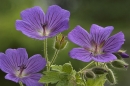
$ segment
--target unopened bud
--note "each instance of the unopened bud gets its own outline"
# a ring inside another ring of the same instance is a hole
[[[85,77],[88,78],[95,78],[96,76],[93,71],[90,70],[85,72]]]
[[[117,83],[116,80],[116,79],[112,70],[110,69],[109,69],[107,74],[106,77],[109,83],[113,85]]]
[[[129,58],[129,55],[125,53],[127,52],[124,50],[119,50],[117,53],[123,58]]]
[[[112,62],[111,61],[112,66],[116,68],[127,68],[128,66],[128,65],[125,61],[121,60],[116,60]]]
[[[103,74],[107,73],[107,69],[100,67],[96,67],[92,68],[92,71],[96,74]]]
[[[114,53],[114,54],[117,58],[118,59],[122,60],[122,58],[118,53]]]
[[[55,43],[55,48],[58,50],[64,49],[67,44],[67,40],[65,40],[66,37],[61,34],[59,34],[56,36]]]

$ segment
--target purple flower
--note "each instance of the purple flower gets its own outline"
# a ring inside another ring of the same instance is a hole
[[[66,10],[65,10],[60,7],[56,5],[53,5],[49,7],[46,14],[45,14],[39,6],[36,6],[32,8],[27,9],[21,12],[21,16],[22,20],[16,20],[16,29],[20,31],[27,36],[33,38],[41,40],[43,40],[47,38],[52,37],[63,31],[68,29],[69,27],[69,20],[70,12]]]
[[[104,28],[95,24],[94,23],[91,27],[90,32],[90,34],[85,30],[81,27],[79,26],[75,27],[75,29],[74,29],[68,34],[68,38],[73,42],[78,45],[82,47],[80,48],[75,48],[70,51],[70,53],[69,53],[72,58],[80,60],[86,62],[88,62],[92,60],[99,62],[107,62],[112,61],[117,59],[115,55],[111,54],[118,51],[121,47],[125,40],[124,38],[124,34],[121,32],[118,33],[110,37],[109,36],[114,28],[112,26],[108,26]]]
[[[5,53],[4,55],[4,53],[0,53],[0,55],[1,61],[0,59],[1,70],[5,72],[6,73],[8,74],[5,76],[5,80],[6,79],[13,81],[17,83],[20,81],[24,83],[25,84],[27,85],[25,86],[42,86],[44,85],[38,82],[39,80],[42,76],[42,74],[40,73],[36,73],[40,71],[45,67],[46,63],[45,59],[43,58],[42,57],[42,56],[38,54],[34,55],[28,59],[28,55],[25,49],[23,48],[19,48],[17,49],[7,49]]]

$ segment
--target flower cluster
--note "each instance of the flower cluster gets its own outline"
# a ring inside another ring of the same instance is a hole
[[[124,40],[124,35],[122,32],[118,32],[118,33],[112,36],[110,36],[114,28],[113,26],[102,27],[98,25],[94,24],[93,23],[90,29],[90,33],[89,33],[79,25],[77,26],[66,36],[62,35],[61,33],[69,28],[69,22],[70,12],[56,5],[51,5],[48,9],[46,13],[44,13],[42,9],[38,6],[33,7],[25,10],[21,12],[21,16],[22,20],[16,20],[16,30],[20,31],[25,35],[31,38],[32,38],[45,41],[44,42],[44,54],[43,58],[40,54],[33,55],[32,57],[28,58],[28,55],[25,48],[11,49],[7,49],[4,53],[0,52],[0,69],[7,74],[4,78],[13,81],[20,84],[20,86],[23,86],[24,83],[27,86],[42,86],[45,84],[46,86],[50,83],[56,83],[56,86],[86,86],[89,82],[89,86],[95,86],[91,84],[96,84],[96,86],[102,86],[105,82],[106,78],[111,84],[116,84],[115,75],[114,77],[113,71],[106,65],[110,65],[115,68],[120,69],[124,68],[123,69],[128,67],[128,64],[122,59],[124,58],[128,58],[129,56],[125,51],[121,50],[122,44],[124,44],[125,38]],[[53,65],[54,62],[60,50],[63,50],[67,45],[68,41],[65,38],[67,37],[71,41],[77,45],[81,47],[77,48],[73,48],[69,53],[70,57],[84,62],[90,62],[88,65],[79,71],[74,70],[71,64],[72,63],[66,63],[63,65]],[[51,61],[49,61],[47,51],[47,39],[54,37],[55,37],[55,41],[54,45],[55,51],[54,55]],[[97,84],[96,79],[99,83],[99,79],[105,79],[100,81],[102,84]],[[42,72],[45,66],[47,70],[42,73],[41,74],[41,70]],[[92,81],[94,78],[94,82]],[[91,81],[90,83],[89,81],[90,79]],[[91,67],[88,66],[93,66]]]

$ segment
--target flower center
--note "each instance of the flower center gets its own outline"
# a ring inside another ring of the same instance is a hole
[[[38,31],[40,36],[48,36],[50,34],[50,30],[49,30],[46,28],[47,24],[43,24],[45,25],[42,25],[42,30],[40,30]]]
[[[26,65],[22,64],[21,66],[17,66],[20,68],[16,71],[16,76],[20,78],[27,76],[26,75],[24,71],[25,68],[26,70]]]
[[[97,56],[95,55],[99,55],[103,53],[101,47],[97,45],[93,46],[92,46],[90,50],[90,52],[93,54],[91,55]]]
[[[104,53],[102,49],[103,45],[104,45],[105,41],[104,41],[99,44],[96,44],[93,40],[92,42],[92,46],[89,50],[89,53],[90,51],[92,55],[95,56],[100,55]]]

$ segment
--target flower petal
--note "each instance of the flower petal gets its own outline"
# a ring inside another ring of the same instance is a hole
[[[42,36],[42,30],[40,30],[37,28],[35,28],[28,23],[24,21],[20,20],[17,20],[16,23],[16,29],[20,31],[27,36],[33,38],[37,39],[42,40],[48,37],[45,36]]]
[[[26,63],[28,58],[28,56],[26,50],[23,48],[20,48],[16,49],[7,49],[5,53],[5,54],[0,53],[2,54],[0,54],[1,60],[1,65],[2,63],[1,68],[2,70],[7,73],[13,73],[11,74],[15,73],[16,69],[17,71],[20,65],[21,67],[21,65]]]
[[[107,39],[105,44],[103,48],[103,51],[106,52],[113,53],[118,51],[121,47],[125,40],[124,38],[124,34],[121,32],[118,33],[112,36],[108,39]]]
[[[14,73],[14,72],[16,68],[13,64],[4,53],[0,53],[0,58],[1,58],[0,62],[1,70],[6,73]]]
[[[6,79],[13,81],[17,83],[19,82],[19,78],[18,78],[13,74],[8,74],[5,76],[5,80]]]
[[[44,25],[45,21],[45,15],[41,7],[37,6],[34,7],[30,8],[29,8],[21,12],[21,16],[23,21],[27,22],[34,28],[38,29],[42,29],[42,25]]]
[[[22,78],[22,82],[25,84],[27,85],[25,86],[43,86],[43,84],[38,82],[39,80],[42,76],[42,74],[38,73],[34,74],[32,74],[28,77]]]
[[[28,59],[28,55],[25,48],[20,48],[16,49],[7,49],[5,53],[7,56],[10,62],[12,62],[12,66],[13,65],[17,67],[22,65],[26,63]]]
[[[39,54],[35,54],[37,55],[34,55],[28,59],[28,61],[26,65],[26,67],[27,67],[25,71],[26,71],[27,74],[39,72],[41,70],[46,66],[46,60]]]
[[[65,20],[69,20],[70,12],[66,10],[65,10],[60,7],[56,5],[53,5],[49,7],[46,14],[46,18],[47,28],[50,29],[56,29],[57,24],[58,26]],[[68,29],[68,27],[65,28]],[[67,24],[67,26],[68,26],[68,25]],[[62,28],[61,27],[61,29],[62,29]]]
[[[97,44],[99,44],[106,40],[109,36],[113,30],[115,28],[112,26],[108,26],[104,28],[95,24],[92,24],[91,28],[90,29],[90,34],[92,37],[93,41]]]
[[[69,21],[68,23],[69,20],[65,19],[67,20],[65,20],[56,26],[54,26],[56,27],[52,29],[50,35],[48,36],[52,37],[61,32],[65,30],[69,27],[69,23],[68,25]]]
[[[88,51],[83,48],[73,48],[69,53],[70,57],[74,59],[80,60],[86,62],[88,62],[92,60],[91,55]]]
[[[91,47],[91,42],[90,44],[91,39],[90,34],[80,26],[76,26],[71,32],[69,32],[68,36],[69,40],[70,40],[76,44],[82,47],[89,48]]]
[[[105,53],[107,54],[104,54],[93,57],[93,60],[99,62],[108,62],[116,60],[118,58],[116,56],[110,53]]]

